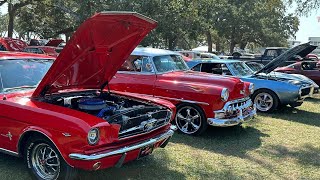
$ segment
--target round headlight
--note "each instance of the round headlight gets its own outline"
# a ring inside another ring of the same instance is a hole
[[[229,96],[229,92],[227,88],[223,88],[221,94],[221,99],[225,102],[228,100]]]
[[[253,94],[254,92],[254,85],[255,84],[251,83],[250,82],[249,89],[250,94]]]
[[[94,145],[98,143],[99,139],[99,130],[96,128],[91,129],[88,133],[88,137],[87,135],[88,142],[90,145]]]

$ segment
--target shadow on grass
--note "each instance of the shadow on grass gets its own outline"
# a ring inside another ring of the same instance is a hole
[[[148,156],[138,160],[133,161],[123,165],[121,168],[113,168],[105,169],[97,171],[79,171],[79,180],[85,180],[90,179],[88,180],[103,179],[115,179],[119,180],[124,179],[178,179],[186,179],[185,175],[177,171],[172,170],[167,167],[170,162],[167,153],[165,149],[156,149],[153,153],[153,155]]]
[[[320,98],[306,98],[305,101],[315,103],[320,103]]]
[[[317,167],[320,167],[320,148],[315,147],[309,144],[305,144],[304,146],[297,149],[288,149],[287,147],[280,145],[275,145],[267,147],[266,150],[269,153],[279,158],[292,158],[297,160],[300,164],[305,165],[309,165]]]
[[[225,155],[241,157],[241,158],[245,157],[246,152],[252,150],[259,148],[261,145],[261,137],[269,136],[263,133],[259,130],[252,127],[247,126],[247,127],[236,126],[234,127],[218,128],[214,127],[210,127],[200,136],[195,137],[193,136],[188,136],[183,134],[177,133],[172,137],[172,142],[183,144],[191,146],[195,148],[211,151]]]
[[[261,113],[259,114],[261,118],[266,117],[270,117],[288,121],[296,122],[314,126],[320,127],[320,121],[319,116],[320,118],[320,113],[311,112],[294,108],[288,107],[284,107],[280,110],[270,114]]]
[[[31,179],[25,166],[23,162],[23,159],[21,158],[14,157],[6,154],[0,153],[0,179],[8,179],[23,180],[27,180]]]

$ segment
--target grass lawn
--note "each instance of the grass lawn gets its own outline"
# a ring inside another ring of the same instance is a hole
[[[240,127],[224,128],[216,128],[210,127],[201,137],[192,137],[176,133],[169,144],[165,149],[158,149],[150,156],[143,159],[126,164],[120,169],[114,168],[92,172],[80,172],[79,179],[176,179],[284,179],[320,179],[320,95],[315,98],[307,100],[301,107],[293,109],[288,107],[278,112],[271,114],[261,114],[253,121]],[[27,180],[29,177],[21,159],[15,158],[4,154],[0,154],[0,179],[8,179]]]

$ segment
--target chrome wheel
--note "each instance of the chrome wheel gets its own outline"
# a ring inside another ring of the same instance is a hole
[[[43,179],[50,179],[50,180],[59,178],[58,177],[60,172],[60,162],[59,157],[57,152],[48,145],[43,143],[39,144],[37,144],[33,149],[31,153],[31,159],[32,167],[37,175]]]
[[[256,104],[256,108],[260,111],[264,111],[262,112],[268,111],[272,108],[274,104],[274,100],[272,96],[268,93],[260,93],[255,97],[254,102]]]
[[[198,131],[200,128],[202,124],[201,120],[201,116],[199,111],[193,107],[189,106],[184,106],[178,110],[175,118],[176,124],[180,131],[187,134],[192,134]]]

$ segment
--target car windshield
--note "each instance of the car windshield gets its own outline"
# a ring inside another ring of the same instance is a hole
[[[24,90],[36,88],[36,87],[51,66],[54,60],[46,59],[20,59],[18,60],[0,60],[0,92],[8,92],[20,90]]]
[[[178,71],[182,71],[189,70],[189,69],[182,58],[182,56],[176,55],[166,55],[162,56],[159,56],[153,57],[153,61],[155,65],[157,71],[160,72]]]
[[[228,63],[228,65],[230,69],[234,74],[232,75],[237,76],[239,77],[252,75],[254,72],[243,62],[236,62],[232,63]]]

